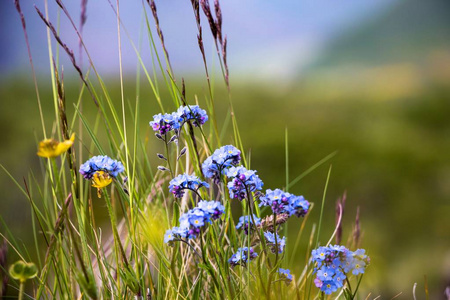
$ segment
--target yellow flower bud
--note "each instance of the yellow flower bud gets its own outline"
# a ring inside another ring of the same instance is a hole
[[[103,188],[109,185],[112,181],[112,179],[108,173],[103,171],[98,171],[94,173],[92,180],[92,186],[96,188],[97,188],[98,196],[100,199],[101,195],[101,188]]]
[[[62,142],[59,142],[53,139],[46,139],[40,142],[39,144],[39,148],[37,154],[37,155],[41,157],[52,158],[56,157],[67,151],[73,144],[75,137],[75,133],[73,133],[70,139]]]

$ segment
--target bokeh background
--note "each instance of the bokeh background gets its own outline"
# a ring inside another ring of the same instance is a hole
[[[302,195],[319,206],[329,166],[333,165],[325,210],[326,226],[322,234],[329,236],[333,232],[335,200],[347,190],[347,205],[344,217],[344,236],[349,237],[359,205],[363,236],[362,247],[368,250],[372,263],[364,280],[363,294],[389,299],[400,293],[399,299],[411,299],[414,282],[418,284],[417,296],[424,299],[424,287],[427,280],[431,299],[444,299],[444,290],[450,281],[450,2],[446,0],[348,0],[344,1],[316,0],[267,1],[262,0],[222,0],[224,29],[229,41],[228,57],[233,101],[245,149],[251,152],[252,169],[257,169],[267,188],[276,188],[285,185],[285,128],[288,130],[290,176],[291,180],[329,154],[338,151],[334,157],[291,188],[291,192]],[[40,177],[39,159],[36,155],[36,142],[42,138],[38,109],[25,42],[18,14],[11,1],[0,1],[0,163],[19,181],[31,172]],[[186,79],[188,95],[203,98],[207,91],[200,52],[197,47],[195,22],[189,1],[157,1],[159,16],[175,74]],[[105,80],[114,99],[120,100],[117,26],[114,14],[107,0],[90,0],[87,6],[87,20],[83,33],[85,43],[98,70]],[[126,99],[135,99],[138,62],[128,39],[137,44],[147,66],[151,70],[151,58],[144,26],[143,8],[148,9],[144,2],[137,1],[121,1],[120,13],[129,36],[122,30],[122,45],[125,80]],[[22,1],[47,126],[50,131],[54,120],[46,30],[29,1]],[[0,174],[0,214],[16,237],[31,245],[31,212],[26,199],[2,170]],[[56,5],[49,0],[50,19],[59,26],[63,39],[73,50],[85,70],[88,66],[86,55],[78,56],[78,40],[65,16],[58,15]],[[76,101],[80,84],[66,55],[60,51],[69,101]],[[143,104],[143,129],[158,109],[147,82],[142,80],[140,94]],[[228,97],[218,74],[214,79],[220,125],[228,109]],[[206,37],[207,60],[218,69],[212,41]],[[79,23],[80,1],[65,1],[75,20]],[[39,0],[35,3],[42,11],[47,3]],[[318,208],[308,222],[317,221]],[[205,37],[209,35],[207,24],[203,19]],[[295,235],[296,227],[289,226],[290,234]],[[302,265],[290,268],[299,272]]]

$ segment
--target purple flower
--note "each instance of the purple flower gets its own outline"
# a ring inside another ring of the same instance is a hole
[[[169,186],[170,192],[171,192],[178,198],[182,198],[184,194],[184,190],[187,189],[197,192],[198,189],[203,186],[207,188],[209,188],[209,184],[203,181],[202,181],[197,177],[195,175],[181,174],[174,178],[170,181]]]
[[[167,114],[158,114],[153,116],[154,120],[150,122],[150,126],[151,126],[153,130],[159,132],[161,135],[165,135],[167,132],[180,128],[180,123],[184,120],[176,113]]]
[[[296,196],[292,194],[283,191],[279,189],[271,190],[267,190],[265,196],[260,197],[260,202],[259,206],[270,206],[275,214],[288,213],[290,216],[295,215],[299,217],[305,215],[308,211],[310,206],[309,202],[305,200],[303,196]]]
[[[192,121],[194,126],[199,127],[205,123],[208,119],[208,116],[205,110],[201,109],[198,105],[190,105],[188,106],[182,106],[178,108],[177,113],[180,117],[182,119],[186,122],[187,121]]]
[[[237,225],[236,224],[236,229],[240,229],[242,227],[244,230],[245,234],[249,235],[248,234],[250,228],[249,227],[249,223],[251,228],[252,227],[253,227],[253,221],[254,219],[255,224],[254,225],[256,226],[260,225],[260,218],[253,214],[253,220],[250,216],[251,215],[241,216],[239,219],[239,221]]]
[[[239,265],[243,266],[245,267],[248,261],[250,261],[257,257],[259,255],[252,249],[254,248],[242,247],[244,248],[239,248],[232,256],[228,261],[232,267]]]
[[[238,149],[231,145],[227,145],[218,149],[209,157],[203,162],[202,167],[203,173],[207,178],[211,178],[217,183],[219,182],[221,174],[228,168],[232,166],[236,166],[240,161],[240,155],[241,153]]]
[[[263,183],[256,174],[256,171],[248,170],[240,165],[239,167],[230,167],[226,172],[227,177],[232,179],[228,184],[229,193],[231,198],[237,199],[241,201],[248,197],[247,192],[254,192],[262,189]]]

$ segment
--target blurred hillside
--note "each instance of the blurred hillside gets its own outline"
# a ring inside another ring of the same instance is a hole
[[[339,95],[352,94],[365,99],[385,100],[394,99],[416,95],[431,85],[450,85],[450,2],[445,0],[432,0],[428,1],[414,0],[400,0],[382,14],[374,17],[365,23],[356,25],[349,29],[347,33],[338,37],[327,46],[327,51],[301,75],[304,85],[316,90],[316,85],[323,86],[321,97],[332,98]]]

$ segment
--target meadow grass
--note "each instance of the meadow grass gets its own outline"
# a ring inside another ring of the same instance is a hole
[[[253,297],[271,299],[323,299],[327,296],[317,288],[315,265],[312,250],[320,246],[329,246],[340,228],[343,206],[339,206],[338,221],[331,237],[323,237],[322,221],[331,171],[330,166],[324,186],[319,217],[316,223],[308,217],[315,204],[306,202],[296,212],[301,218],[291,217],[288,223],[299,228],[296,240],[289,240],[284,251],[280,251],[282,227],[287,235],[288,217],[293,214],[273,207],[279,202],[260,192],[258,185],[227,173],[224,161],[215,175],[207,175],[207,158],[213,156],[212,167],[217,149],[232,143],[235,162],[231,168],[239,164],[250,170],[251,156],[241,136],[232,101],[227,60],[226,37],[222,30],[222,16],[218,0],[211,9],[208,1],[191,1],[197,26],[200,54],[203,58],[208,91],[200,97],[186,98],[186,84],[173,71],[158,18],[156,3],[151,0],[143,4],[148,40],[153,59],[151,69],[145,65],[138,47],[133,45],[139,64],[135,100],[125,96],[123,71],[120,64],[120,105],[113,100],[111,93],[92,61],[82,39],[82,25],[77,26],[61,0],[56,0],[62,15],[71,22],[89,63],[86,71],[81,69],[72,50],[66,45],[45,10],[36,9],[48,31],[54,115],[51,133],[45,128],[49,120],[43,116],[37,83],[36,91],[41,121],[43,143],[68,143],[75,132],[75,143],[64,151],[41,159],[40,174],[32,173],[22,180],[11,179],[29,202],[33,212],[32,229],[37,258],[33,261],[28,249],[6,228],[3,237],[11,250],[24,262],[35,264],[38,270],[17,266],[18,272],[10,272],[9,286],[19,290],[19,296],[41,299],[65,298],[210,299],[248,299]],[[164,132],[157,126],[170,122],[157,120],[156,137],[149,126],[143,133],[142,123],[148,124],[147,113],[142,111],[141,76],[145,78],[161,113],[168,113],[187,106],[193,112],[193,104],[205,108],[209,121],[203,125],[196,119],[186,120],[176,131]],[[200,13],[205,15],[213,38],[224,86],[228,93],[228,114],[221,123],[216,111],[214,87],[204,48]],[[197,230],[187,236],[180,234],[163,242],[166,230],[180,226],[183,218],[200,205],[200,200],[218,201],[219,218],[202,213],[208,225],[189,228]],[[88,177],[79,171],[82,163],[97,155],[107,156],[123,165],[123,171],[118,174],[108,173],[103,180],[98,178],[107,171],[105,166]],[[75,101],[68,101],[58,55],[67,55],[78,74],[82,83]],[[209,188],[189,189],[179,199],[170,193],[168,186],[180,174],[192,174],[207,181]],[[291,180],[289,174],[289,131],[285,131],[285,185],[280,192],[283,197],[291,197],[288,189],[336,154],[331,153]],[[356,298],[362,275],[349,276],[335,297]],[[289,268],[295,256],[304,256],[303,271],[290,277],[280,272],[280,268]],[[112,7],[117,18],[120,63],[121,59],[121,31],[126,32],[121,21],[118,3]],[[249,215],[247,233],[236,229],[235,218],[242,215]],[[242,199],[237,200],[231,193],[230,183],[244,187]],[[305,222],[314,222],[311,232],[304,234]],[[148,156],[158,154],[160,165],[155,165]],[[360,239],[356,234],[350,242],[357,247]],[[8,277],[6,265],[2,265],[4,283]],[[151,138],[160,143],[154,148],[149,148]],[[109,225],[99,224],[102,213]],[[254,248],[257,256],[251,257],[249,247]],[[272,205],[257,205],[269,199]],[[267,232],[274,234],[273,241],[266,237]],[[25,294],[25,283],[33,282]],[[162,99],[162,88],[169,99]],[[91,177],[98,188],[91,188]],[[256,180],[251,173],[245,179]],[[161,44],[163,51],[158,51],[157,42]],[[98,210],[106,207],[107,214]],[[87,110],[96,110],[94,116]],[[21,5],[16,1],[19,14]],[[153,25],[157,35],[152,35]],[[299,197],[292,195],[299,202]]]

